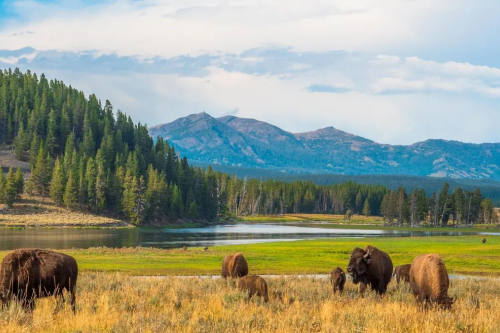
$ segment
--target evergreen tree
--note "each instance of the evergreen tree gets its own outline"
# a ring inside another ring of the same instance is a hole
[[[64,204],[68,209],[70,208],[74,208],[78,202],[78,184],[76,180],[75,179],[73,170],[70,170],[67,179],[64,195],[63,199],[64,203]]]
[[[27,160],[27,154],[29,147],[28,139],[28,134],[25,132],[23,123],[21,123],[20,126],[18,133],[14,142],[14,147],[15,155],[18,160],[25,161]]]
[[[59,158],[57,158],[55,164],[52,177],[50,192],[51,197],[57,205],[61,205],[64,203],[65,185],[65,181],[64,170],[60,163]]]
[[[94,160],[91,156],[87,162],[87,166],[85,174],[86,181],[87,195],[87,204],[90,209],[95,210],[97,206],[96,187],[96,179],[97,173],[95,164]]]
[[[12,207],[15,201],[17,192],[15,175],[12,168],[10,168],[6,179],[5,186],[5,202],[8,207]]]
[[[371,214],[371,210],[370,205],[368,198],[367,200],[366,198],[363,206],[363,212],[362,210],[363,215],[368,216],[372,215]]]
[[[20,200],[22,195],[24,192],[24,176],[20,168],[18,167],[16,171],[15,178],[16,176],[16,199]]]
[[[0,167],[0,202],[1,204],[5,204],[6,202],[5,192],[6,184],[6,180],[2,169]]]

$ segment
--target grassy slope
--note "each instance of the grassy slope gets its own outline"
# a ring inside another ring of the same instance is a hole
[[[50,198],[32,197],[25,195],[21,201],[15,203],[13,208],[0,211],[0,227],[125,227],[130,225],[120,220],[96,215],[89,212],[85,212],[71,211],[61,207],[56,206]]]
[[[411,263],[415,256],[425,253],[439,253],[444,259],[450,273],[500,275],[500,237],[488,236],[486,245],[481,243],[482,236],[470,236],[450,237],[387,238],[365,239],[341,239],[269,243],[261,244],[222,246],[211,247],[207,253],[200,248],[190,248],[185,252],[179,249],[169,250],[138,248],[125,248],[119,249],[101,248],[64,250],[77,259],[81,270],[118,271],[128,274],[137,275],[220,275],[220,265],[224,255],[241,251],[248,260],[251,274],[315,274],[327,273],[337,266],[346,267],[350,253],[355,246],[364,248],[368,244],[376,246],[390,254],[395,265]],[[8,251],[2,251],[0,255],[1,260]]]

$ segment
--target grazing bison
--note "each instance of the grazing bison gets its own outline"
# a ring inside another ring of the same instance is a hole
[[[436,304],[445,309],[450,309],[453,302],[453,299],[448,296],[449,282],[448,274],[444,263],[440,256],[436,254],[428,254],[426,255],[421,255],[415,258],[411,266],[410,273],[410,282],[411,288],[418,301],[425,304],[430,303]]]
[[[250,298],[254,295],[261,297],[264,297],[264,300],[267,304],[268,300],[268,289],[266,281],[262,277],[255,275],[247,275],[238,280],[238,289],[245,291],[247,291]]]
[[[248,266],[247,262],[241,253],[238,253],[234,255],[230,255],[226,256],[223,260],[221,274],[223,278],[231,277],[232,278],[242,277],[248,275]]]
[[[407,264],[405,265],[398,266],[394,269],[394,273],[393,276],[396,276],[396,280],[398,285],[399,285],[401,279],[404,283],[405,282],[409,283],[410,279],[410,272],[411,264]]]
[[[338,267],[333,270],[332,271],[330,277],[330,281],[332,285],[334,295],[338,290],[340,294],[342,294],[346,280],[346,277],[344,271],[339,267]]]
[[[369,245],[366,249],[356,248],[352,252],[349,264],[347,268],[348,273],[352,276],[353,283],[357,284],[361,284],[360,291],[364,291],[367,285],[370,285],[372,290],[375,290],[379,295],[384,294],[387,290],[387,286],[391,280],[393,269],[393,264],[388,254],[374,247]]]
[[[2,302],[2,306],[7,304],[13,298],[17,299],[25,309],[33,310],[35,305],[34,301],[35,297],[60,296],[64,303],[63,288],[71,293],[71,305],[74,313],[75,311],[75,289],[77,281],[78,271],[77,263],[73,257],[64,254],[46,250],[38,249],[21,249],[13,251],[2,260],[0,268],[0,298]]]
[[[204,251],[207,252],[209,248],[207,246],[206,248],[205,246]]]
[[[483,244],[486,243],[486,238],[483,238],[482,241]]]

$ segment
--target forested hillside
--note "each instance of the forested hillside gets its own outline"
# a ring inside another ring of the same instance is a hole
[[[16,158],[30,163],[31,173],[24,189],[27,193],[51,197],[57,205],[77,210],[88,210],[98,214],[117,216],[138,225],[171,223],[183,219],[213,221],[243,215],[298,213],[328,213],[347,214],[384,215],[390,224],[395,218],[399,224],[407,223],[413,225],[426,221],[437,225],[446,224],[450,219],[462,223],[473,223],[493,220],[493,208],[490,200],[483,198],[480,191],[463,191],[458,187],[451,194],[446,184],[441,193],[428,196],[423,189],[408,192],[403,188],[395,191],[379,185],[362,185],[351,182],[331,185],[319,185],[312,182],[297,181],[291,182],[241,178],[207,168],[192,167],[185,157],[180,158],[172,146],[160,137],[155,141],[149,136],[147,126],[135,122],[120,110],[114,111],[110,101],[101,102],[94,94],[89,96],[57,80],[48,80],[43,74],[39,77],[31,72],[22,73],[16,69],[0,72],[0,145],[5,149],[14,149]],[[0,202],[9,206],[20,197],[23,187],[18,169],[17,174],[11,171],[7,177],[0,173]]]

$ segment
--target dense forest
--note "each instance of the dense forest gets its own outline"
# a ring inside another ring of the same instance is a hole
[[[47,80],[43,74],[38,78],[36,74],[11,69],[0,72],[0,146],[13,148],[17,159],[30,162],[31,175],[24,185],[21,170],[10,170],[7,176],[0,172],[0,202],[10,205],[25,191],[31,195],[50,196],[56,204],[72,209],[91,211],[95,213],[121,217],[135,224],[163,224],[185,218],[193,220],[216,221],[241,215],[303,213],[328,213],[345,214],[347,219],[353,214],[380,215],[389,223],[417,225],[425,221],[436,225],[446,225],[450,220],[462,224],[493,221],[493,203],[488,199],[484,199],[480,191],[463,191],[457,187],[452,193],[446,183],[441,192],[427,195],[424,189],[416,189],[408,193],[406,189],[391,190],[381,185],[364,185],[351,182],[329,185],[319,185],[309,181],[283,181],[240,178],[208,168],[196,167],[189,164],[186,158],[180,158],[173,147],[164,139],[150,137],[146,125],[134,124],[131,118],[119,110],[115,113],[109,100],[103,104],[94,94],[87,97],[83,93],[57,80]]]

